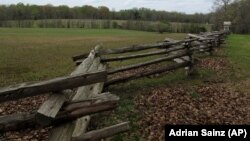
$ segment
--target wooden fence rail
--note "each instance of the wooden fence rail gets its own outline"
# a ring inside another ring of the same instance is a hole
[[[186,61],[182,62],[184,63],[175,64],[163,67],[159,69],[152,70],[145,72],[134,74],[133,75],[120,78],[113,79],[109,80],[105,83],[105,86],[109,86],[112,85],[126,82],[132,80],[137,79],[143,77],[149,76],[151,75],[163,73],[168,71],[175,70],[179,68],[182,68],[190,65],[190,62]]]
[[[155,49],[155,48],[157,49],[161,48],[159,49],[165,49],[171,47],[171,46],[180,44],[186,42],[194,40],[192,39],[186,39],[188,40],[181,41],[174,43],[169,43],[163,42],[152,44],[132,45],[134,46],[128,47],[119,48],[109,49],[104,49],[100,50],[99,55],[103,55],[118,54],[133,52],[142,51],[142,50]],[[86,58],[87,54],[82,54],[80,55],[74,56],[72,57],[73,61],[81,60]]]
[[[99,130],[93,131],[91,131],[82,135],[78,137],[72,138],[72,141],[97,141],[104,138],[112,136],[116,134],[125,132],[129,130],[129,123],[127,122],[123,122],[125,123],[122,123],[112,126],[104,128]]]
[[[1,132],[5,131],[9,131],[19,129],[23,129],[38,126],[47,126],[56,125],[69,121],[71,121],[78,118],[86,115],[93,114],[105,111],[115,109],[118,105],[119,97],[116,96],[109,93],[104,93],[87,100],[86,100],[70,102],[66,102],[54,119],[50,120],[45,120],[38,117],[37,118],[38,113],[35,112],[31,113],[22,113],[3,116],[0,116],[0,130]]]
[[[185,51],[183,52],[179,53],[181,54],[174,55],[170,55],[165,57],[159,58],[149,61],[133,65],[123,67],[111,70],[108,70],[108,74],[112,74],[117,73],[123,71],[125,71],[141,67],[149,65],[158,63],[174,59],[175,58],[179,58],[187,55],[189,53]]]
[[[39,95],[40,94],[45,94],[51,92],[55,92],[67,89],[70,89],[85,85],[93,84],[94,83],[106,81],[107,77],[107,72],[105,71],[102,71],[98,72],[88,73],[73,75],[65,77],[60,77],[46,81],[38,82],[39,83],[27,84],[23,83],[16,86],[11,86],[6,88],[0,89],[0,102],[2,102],[10,100],[16,100],[22,98]]]

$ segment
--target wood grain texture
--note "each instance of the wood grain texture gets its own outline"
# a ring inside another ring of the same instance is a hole
[[[102,139],[105,138],[121,133],[128,131],[130,127],[129,128],[129,123],[127,122],[123,122],[125,123],[122,123],[101,129],[88,132],[77,137],[72,138],[72,140],[70,141],[97,141]]]
[[[64,77],[60,77],[53,79],[45,81],[35,83],[31,84],[21,84],[17,86],[11,86],[0,90],[0,102],[2,102],[10,100],[16,100],[22,98],[39,95],[40,94],[44,94],[50,92],[55,92],[67,89],[71,89],[77,87],[94,83],[105,81],[107,77],[107,72],[103,71],[101,72],[96,72],[85,74],[87,73],[79,73],[69,76]]]
[[[51,135],[50,135],[48,140],[51,141],[57,140],[64,141],[70,141],[71,137],[76,135],[77,136],[80,134],[84,133],[86,131],[88,124],[90,120],[90,116],[84,116],[74,121],[70,122],[60,125],[52,130]],[[81,87],[78,88],[75,93],[70,99],[73,101],[78,100],[85,100],[94,96],[98,94],[97,91],[92,91],[96,89],[95,86],[97,87],[98,85],[98,92],[101,92],[102,90],[102,86],[101,88],[98,82],[97,84],[93,84]],[[99,52],[100,48],[99,46],[97,47],[96,47],[88,57],[87,59],[91,59],[92,61],[91,65],[87,66],[86,67],[85,65],[84,62],[78,66],[85,66],[85,67],[84,67],[87,72],[91,72],[96,71],[103,69],[104,68],[100,68],[100,58],[98,57],[97,56]]]

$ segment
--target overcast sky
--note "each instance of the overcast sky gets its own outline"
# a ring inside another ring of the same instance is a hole
[[[67,5],[71,7],[75,6],[90,5],[97,7],[98,6],[106,6],[110,8],[111,9],[119,10],[124,9],[129,9],[137,7],[137,8],[144,7],[152,9],[170,11],[175,11],[188,13],[190,14],[198,12],[199,13],[207,13],[211,11],[211,8],[213,4],[213,0],[0,0],[0,4],[15,4],[21,2],[25,4],[32,4],[43,5],[47,4],[58,5]]]

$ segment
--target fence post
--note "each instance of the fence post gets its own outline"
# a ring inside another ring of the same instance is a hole
[[[213,40],[209,40],[208,39],[207,44],[209,48],[208,53],[210,56],[213,54],[213,49],[214,51],[213,47],[215,46],[216,42],[211,41]]]
[[[192,55],[193,55],[191,48],[191,42],[188,41],[184,43],[184,45],[188,53],[189,61],[190,64],[188,68],[187,66],[186,75],[188,76],[192,75],[194,73],[193,64],[194,64]]]

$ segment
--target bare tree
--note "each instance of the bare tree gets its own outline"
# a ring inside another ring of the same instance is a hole
[[[227,12],[228,7],[231,2],[233,2],[233,0],[215,0],[214,3],[214,7],[215,9],[219,8],[223,8],[225,13],[226,12]]]
[[[228,9],[230,5],[234,0],[214,0],[213,11],[215,12],[214,16],[214,20],[216,20],[218,25],[217,25],[218,27],[223,25],[220,25],[224,22],[222,21],[226,21],[230,19],[229,17],[231,16],[227,14],[229,14]]]

